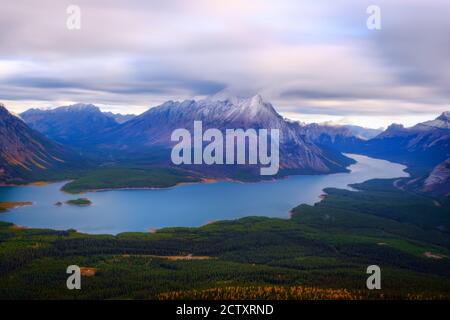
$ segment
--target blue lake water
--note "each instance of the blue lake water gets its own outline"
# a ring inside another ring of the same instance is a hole
[[[32,201],[33,205],[16,208],[5,213],[0,213],[0,220],[11,222],[22,226],[65,230],[72,228],[82,232],[115,234],[127,231],[146,231],[150,229],[172,226],[199,226],[215,220],[230,220],[251,215],[288,218],[290,209],[302,203],[311,204],[319,201],[324,188],[332,187],[349,189],[348,184],[363,182],[375,178],[392,178],[409,176],[404,172],[405,166],[398,164],[357,155],[348,155],[358,162],[350,167],[351,172],[326,175],[300,176],[291,176],[285,179],[273,181],[252,183],[224,182],[201,184],[188,184],[166,189],[121,190],[90,192],[80,195],[71,195],[59,191],[64,183],[54,183],[44,186],[32,186],[0,187],[0,201]],[[65,205],[58,207],[54,205],[58,200],[62,202],[80,197],[87,197],[94,203],[90,206],[84,207]]]

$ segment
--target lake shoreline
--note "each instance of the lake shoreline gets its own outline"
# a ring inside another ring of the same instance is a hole
[[[244,181],[246,180],[240,180],[229,178],[202,178],[198,181],[188,182],[178,182],[173,185],[169,186],[165,186],[159,187],[155,186],[141,187],[111,187],[91,189],[86,189],[82,191],[78,192],[69,192],[63,189],[65,185],[62,186],[60,190],[62,192],[69,195],[73,195],[96,192],[116,191],[135,190],[160,190],[173,189],[173,188],[185,185],[210,184],[221,182],[229,182],[241,184],[247,184],[270,183],[288,179],[291,177],[300,176],[328,176],[338,174],[347,173],[351,173],[351,170],[349,170],[345,172],[319,173],[313,174],[295,174],[279,176],[270,179],[252,180]],[[70,180],[66,181],[60,181],[50,182],[46,184],[64,182],[69,183],[76,180]],[[24,186],[22,185],[7,185],[10,186]]]
[[[88,234],[117,234],[127,232],[145,232],[145,230],[175,227],[198,227],[219,221],[234,220],[246,217],[268,217],[286,219],[292,218],[293,209],[299,205],[303,204],[312,206],[323,201],[326,197],[325,189],[330,188],[352,190],[351,185],[373,179],[386,179],[406,177],[405,166],[387,161],[382,161],[359,155],[350,173],[341,173],[317,176],[296,175],[286,176],[281,179],[264,180],[257,182],[234,181],[230,179],[213,179],[203,178],[199,181],[191,182],[182,182],[170,187],[103,188],[84,192],[96,205],[91,208],[84,206],[83,210],[68,206],[63,208],[55,207],[55,202],[69,200],[73,194],[65,192],[61,189],[65,182],[43,186],[38,188],[14,188],[5,193],[4,200],[34,200],[36,209],[29,210],[17,208],[13,209],[14,214],[2,220],[35,228],[47,228],[57,230],[75,229]],[[168,190],[164,193],[150,192],[152,190]],[[147,192],[119,192],[128,191],[150,190]],[[185,184],[187,188],[174,188]],[[204,186],[211,183],[211,187]]]
[[[180,182],[168,187],[150,187],[152,186],[146,187],[116,187],[118,188],[113,187],[93,189],[87,189],[83,191],[79,192],[74,192],[74,193],[63,190],[64,186],[61,187],[60,191],[66,194],[71,195],[100,192],[113,191],[137,190],[162,190],[171,189],[180,186],[184,185],[207,184],[215,183],[223,181],[238,182],[238,181],[231,180],[227,179],[225,180],[210,178],[204,178],[199,181],[193,182]],[[70,181],[66,182],[69,183]]]
[[[16,208],[24,206],[29,206],[33,205],[33,202],[29,201],[0,201],[0,213],[10,211]]]
[[[200,179],[199,181],[185,182],[176,182],[175,184],[167,186],[151,186],[151,185],[143,187],[112,187],[92,188],[88,188],[81,191],[76,191],[72,192],[63,189],[66,185],[72,182],[77,181],[80,177],[68,180],[50,180],[46,181],[42,180],[20,183],[4,183],[0,182],[0,187],[10,187],[33,186],[45,186],[50,184],[66,182],[61,188],[61,192],[73,195],[101,191],[128,190],[153,190],[168,189],[179,186],[191,184],[213,183],[220,182],[249,183],[269,182],[287,179],[292,176],[323,176],[344,173],[350,173],[351,171],[349,168],[357,162],[350,156],[353,154],[346,154],[342,153],[356,162],[348,165],[345,170],[325,173],[313,172],[309,173],[293,174],[276,175],[271,178],[260,178],[245,180],[247,179],[240,180],[228,177],[194,177]]]

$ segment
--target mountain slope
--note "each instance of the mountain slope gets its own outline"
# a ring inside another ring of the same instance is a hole
[[[450,112],[445,112],[434,120],[421,123],[409,128],[394,124],[389,127],[382,133],[373,139],[369,140],[365,145],[362,151],[366,154],[402,162],[415,166],[419,166],[430,169],[447,159],[450,155]]]
[[[98,107],[91,104],[76,104],[70,106],[54,108],[50,110],[30,109],[20,114],[20,116],[29,126],[45,135],[51,139],[64,144],[79,147],[86,147],[89,143],[91,139],[100,134],[119,125],[113,117],[103,114]]]
[[[249,98],[228,97],[221,100],[210,98],[198,101],[188,100],[181,102],[169,101],[144,113],[125,123],[118,128],[107,132],[98,143],[101,148],[130,153],[137,153],[142,152],[147,148],[158,147],[167,148],[176,143],[170,141],[171,134],[175,129],[186,128],[192,132],[194,121],[203,121],[203,130],[210,128],[217,128],[223,132],[227,129],[262,129],[280,129],[280,167],[293,173],[326,173],[344,171],[352,161],[337,152],[320,148],[310,140],[304,137],[301,126],[297,123],[285,120],[276,112],[271,104],[264,101],[259,94]]]
[[[417,130],[423,130],[434,129],[438,128],[439,129],[450,129],[450,112],[446,111],[448,112],[444,112],[438,117],[434,120],[428,121],[421,123],[420,123],[413,127]]]
[[[443,162],[434,168],[425,180],[422,189],[425,192],[429,192],[434,194],[446,196],[450,196],[450,157]]]
[[[409,181],[404,182],[401,187],[405,189],[410,190],[416,192],[430,194],[434,196],[450,196],[450,157],[443,162],[438,165],[428,174],[422,177],[413,179]]]
[[[67,151],[60,145],[51,141],[39,133],[31,129],[19,118],[9,113],[4,106],[0,104],[0,182],[24,182],[29,181],[47,174],[51,170],[67,167],[69,162],[75,155]]]

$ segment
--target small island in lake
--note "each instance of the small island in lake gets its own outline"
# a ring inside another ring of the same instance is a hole
[[[66,204],[72,205],[83,206],[87,206],[92,204],[92,203],[89,199],[85,198],[80,198],[78,199],[70,200],[66,201]]]

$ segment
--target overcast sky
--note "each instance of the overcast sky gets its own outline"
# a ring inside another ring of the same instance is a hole
[[[204,97],[224,89],[241,94],[261,93],[281,113],[287,117],[308,122],[332,120],[336,122],[360,124],[371,127],[385,126],[393,122],[410,125],[436,116],[450,107],[450,0],[395,0],[382,1],[348,0],[312,1],[298,0],[192,0],[160,1],[54,0],[2,1],[0,9],[0,100],[12,111],[19,112],[33,106],[51,107],[78,102],[99,104],[104,110],[126,113],[140,113],[167,100],[179,100]],[[71,3],[81,7],[81,30],[68,30],[66,9]],[[373,3],[381,8],[381,30],[368,30],[366,9]]]

